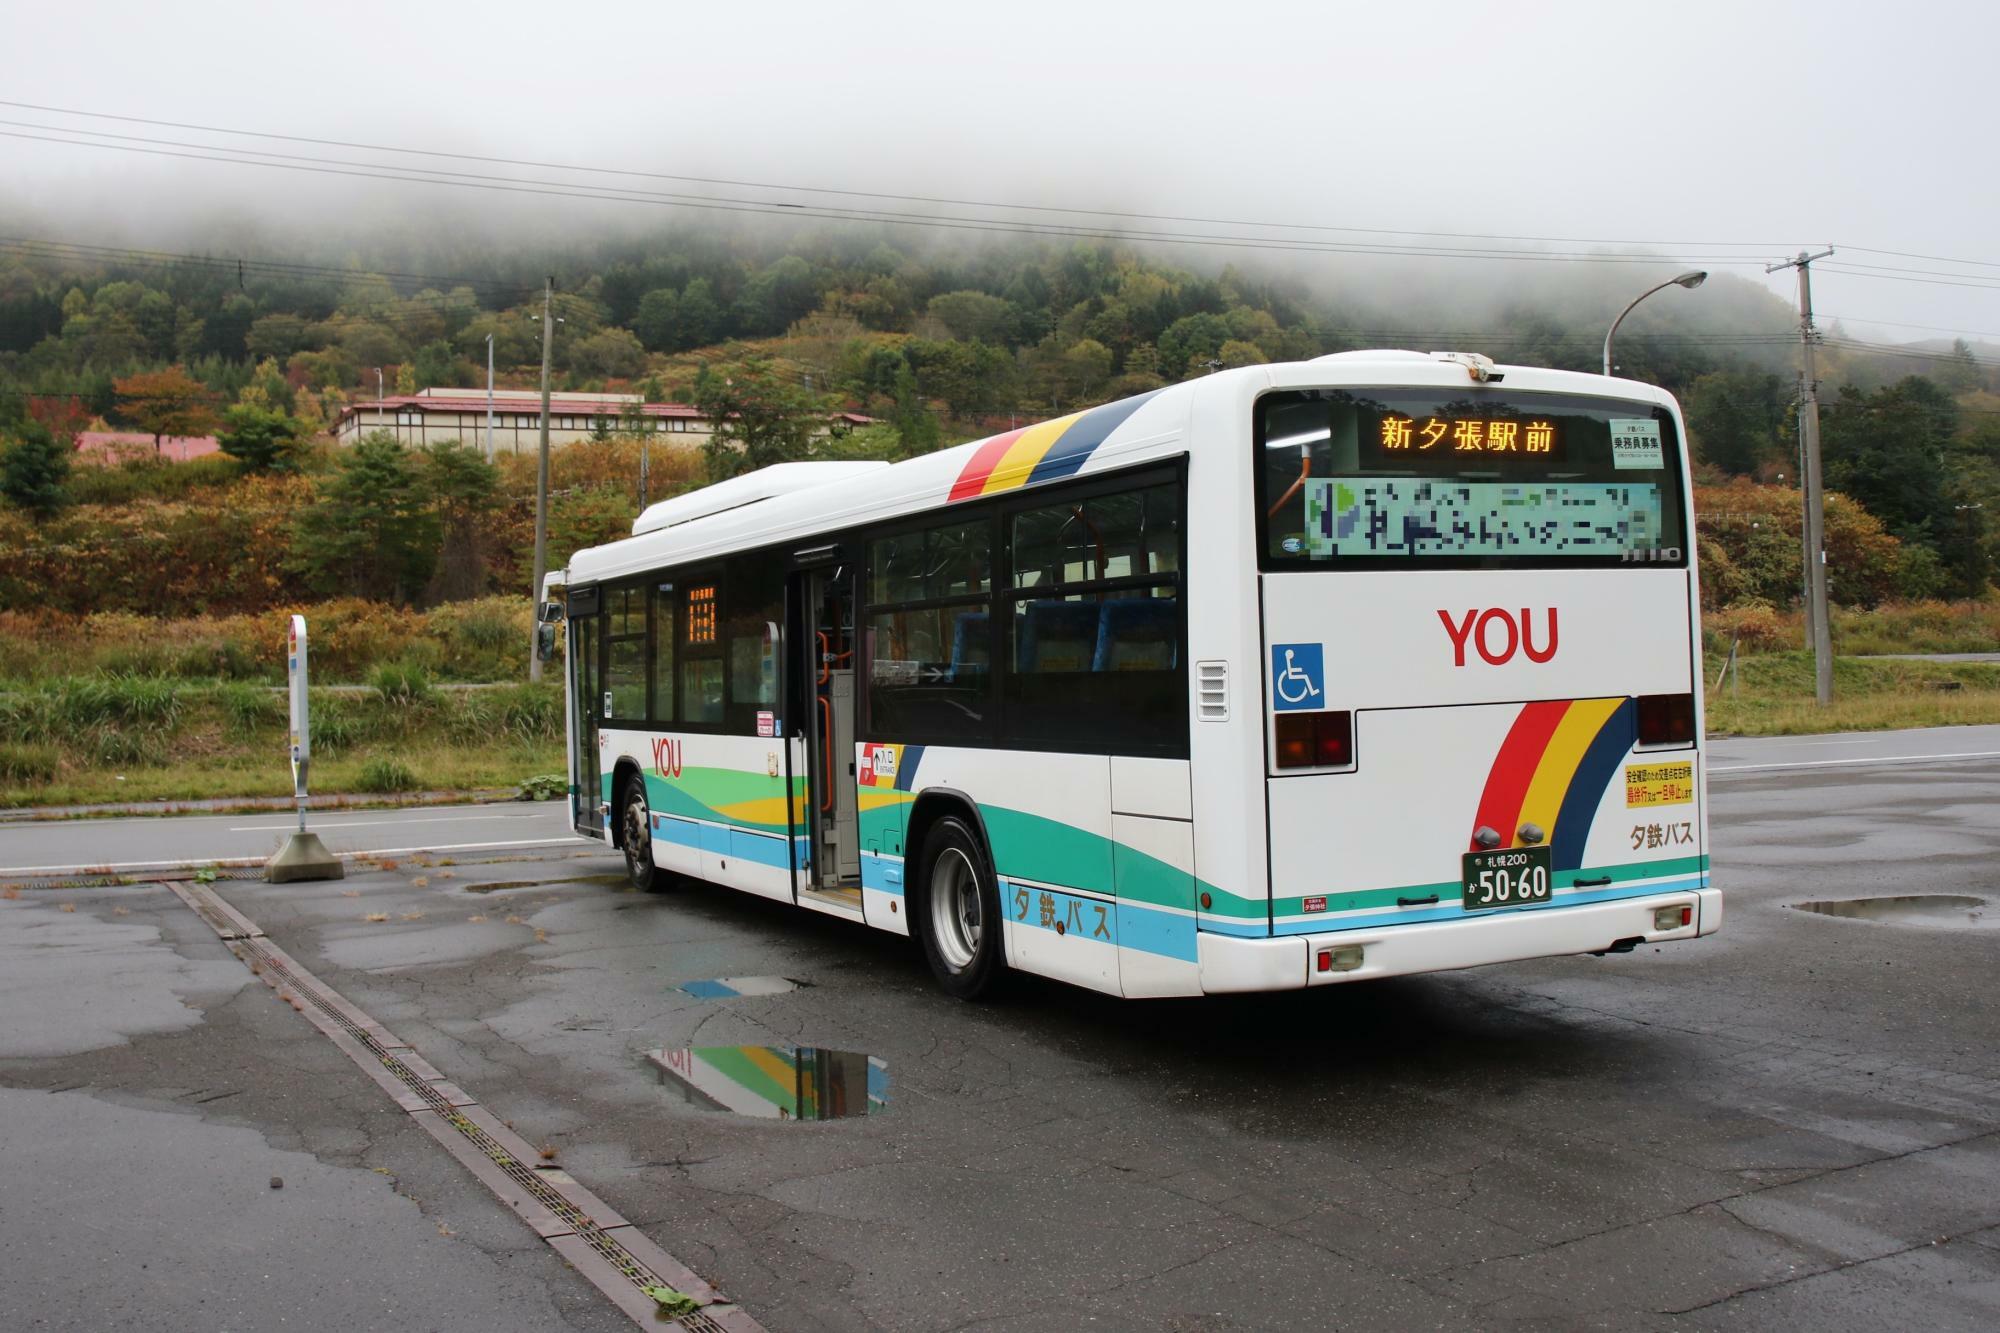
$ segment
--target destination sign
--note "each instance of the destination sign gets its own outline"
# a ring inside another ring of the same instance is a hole
[[[1380,417],[1371,440],[1376,458],[1381,464],[1455,467],[1491,463],[1496,465],[1545,463],[1563,458],[1563,435],[1556,421],[1531,417],[1406,416],[1391,414]]]
[[[687,642],[691,645],[717,643],[716,588],[712,585],[699,585],[687,589]]]

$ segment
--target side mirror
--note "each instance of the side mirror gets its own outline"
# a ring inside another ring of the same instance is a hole
[[[551,623],[542,623],[538,628],[536,639],[536,655],[538,660],[546,662],[555,658],[556,640],[556,626]]]
[[[565,607],[563,603],[554,601],[547,601],[539,604],[537,608],[537,620],[540,625],[551,626],[560,623],[565,617]]]

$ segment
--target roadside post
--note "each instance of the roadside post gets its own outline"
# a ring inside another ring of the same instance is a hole
[[[299,827],[266,865],[265,880],[276,883],[344,878],[344,865],[326,849],[317,835],[306,828],[306,817],[310,755],[310,730],[307,661],[307,628],[304,616],[292,615],[286,656],[289,696],[289,741]]]

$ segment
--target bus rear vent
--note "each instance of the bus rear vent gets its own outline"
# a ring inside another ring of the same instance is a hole
[[[1228,669],[1226,661],[1203,661],[1197,663],[1198,708],[1197,715],[1200,721],[1223,722],[1228,721]]]

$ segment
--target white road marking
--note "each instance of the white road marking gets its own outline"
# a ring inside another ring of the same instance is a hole
[[[1923,763],[1940,761],[2000,758],[2000,751],[1989,751],[1842,759],[1816,760],[1744,765],[1709,765],[1708,772],[1712,775],[1770,771],[1801,768],[1815,768],[1906,763]]]
[[[447,822],[453,823],[519,819],[533,815],[510,814],[479,816],[446,816],[403,819],[356,821],[337,823],[313,821],[316,827],[331,830],[366,827],[408,825]],[[227,832],[278,831],[290,831],[298,826],[294,818],[283,823],[254,826],[238,826],[227,828]]]
[[[212,865],[252,865],[261,863],[261,858],[194,858],[178,861],[151,861],[20,867],[0,867],[0,879],[39,875],[70,875],[93,874],[116,871],[147,871],[190,868]],[[369,849],[334,853],[343,858],[398,856],[467,850],[564,846],[591,840],[572,835],[558,838],[447,844],[388,849]]]

